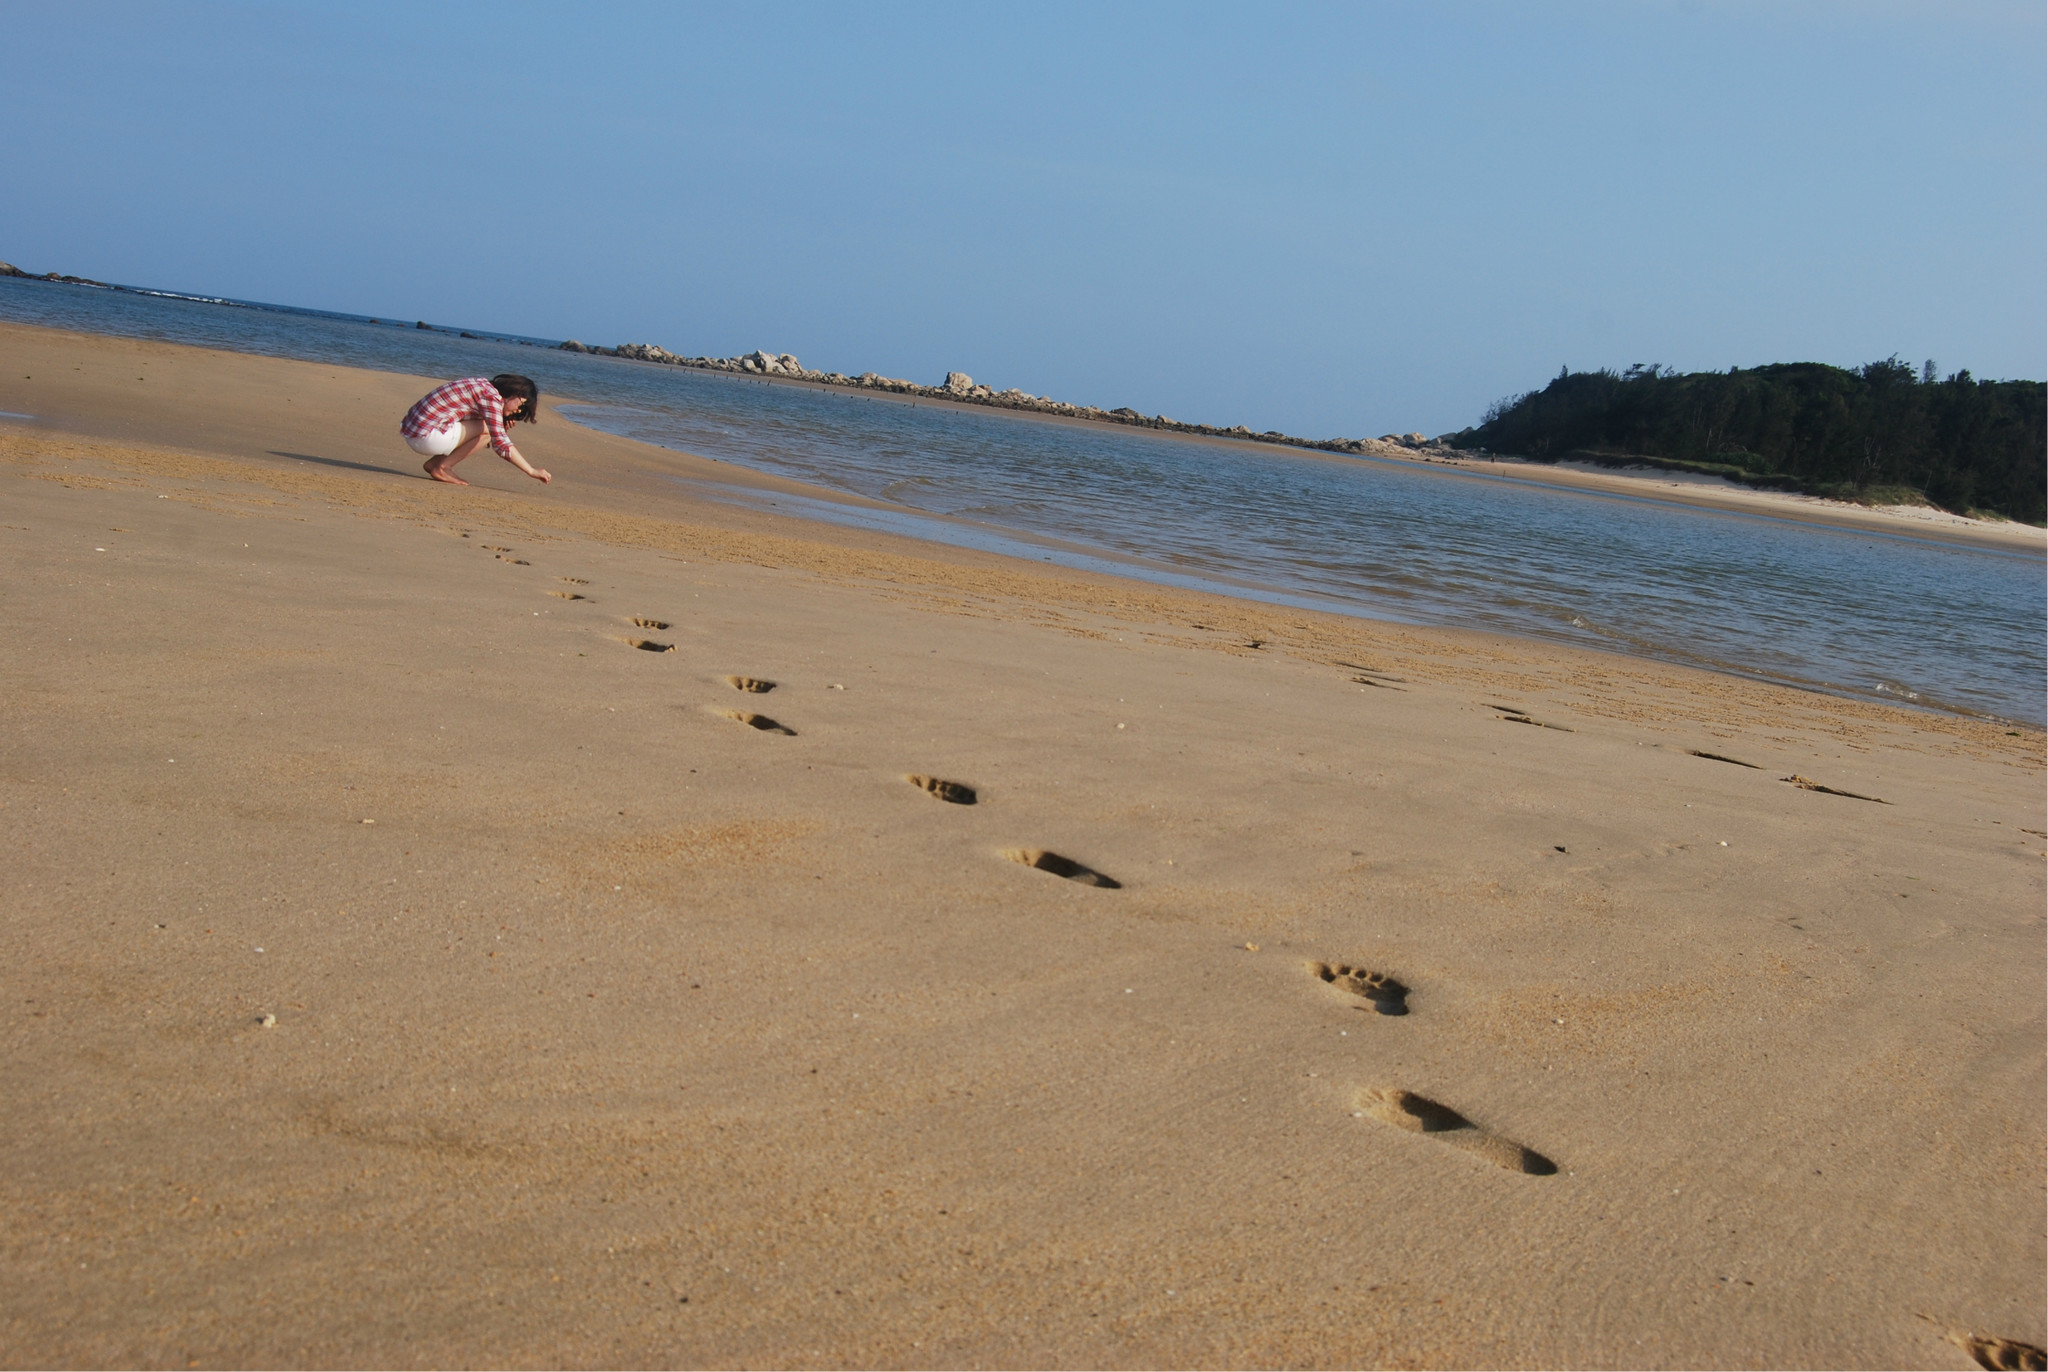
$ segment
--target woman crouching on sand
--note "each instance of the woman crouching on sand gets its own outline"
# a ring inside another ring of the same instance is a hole
[[[486,435],[499,456],[543,483],[551,481],[550,472],[530,466],[509,438],[505,425],[509,419],[535,423],[539,390],[530,378],[516,374],[501,374],[490,378],[474,377],[453,381],[434,389],[410,408],[399,429],[414,452],[428,458],[423,470],[433,480],[460,485],[470,484],[454,475],[453,468],[473,453]]]

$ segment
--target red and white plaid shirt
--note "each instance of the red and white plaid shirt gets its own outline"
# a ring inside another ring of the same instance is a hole
[[[413,405],[401,422],[400,434],[409,438],[420,437],[441,431],[451,424],[470,419],[481,419],[489,431],[492,448],[502,457],[508,457],[513,446],[504,423],[504,401],[500,392],[486,378],[474,377],[453,381],[436,388]]]

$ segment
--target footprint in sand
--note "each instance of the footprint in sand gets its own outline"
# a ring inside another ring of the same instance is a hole
[[[1337,659],[1332,664],[1361,674],[1349,678],[1352,682],[1363,685],[1398,690],[1406,683],[1406,679],[1392,676],[1381,671],[1363,665]]]
[[[1063,856],[1046,850],[1028,849],[1007,849],[1001,855],[1011,861],[1083,884],[1105,889],[1121,889],[1121,883],[1106,875]]]
[[[549,595],[569,601],[585,601],[587,597],[579,593],[560,591],[549,591]]]
[[[1795,773],[1780,780],[1808,791],[1888,805],[1889,802],[1879,798],[1846,791],[1827,786]]]
[[[564,576],[557,579],[569,584],[578,585],[586,585],[591,584],[585,579]]]
[[[1324,982],[1372,1002],[1375,1009],[1382,1015],[1401,1016],[1409,1013],[1406,1001],[1409,989],[1399,981],[1380,973],[1342,964],[1317,963],[1314,967],[1315,974]]]
[[[513,565],[531,565],[529,561],[525,559],[520,559],[507,556],[503,553],[496,554],[497,560],[505,561]]]
[[[1568,727],[1534,719],[1520,708],[1490,703],[1487,707],[1500,712],[1500,718],[1506,722],[1512,722],[1566,732],[1577,732]]]
[[[632,647],[645,651],[659,653],[667,653],[676,651],[674,644],[663,643],[648,639],[629,638],[624,641]]]
[[[629,621],[636,626],[645,629],[660,631],[668,629],[671,625],[667,622],[645,617],[634,617]]]
[[[715,710],[714,713],[720,717],[744,724],[753,729],[764,732],[795,736],[796,731],[764,715],[742,710]]]
[[[948,803],[962,805],[973,805],[977,803],[977,793],[974,788],[966,784],[918,774],[907,774],[904,779],[911,784],[920,788],[937,798]]]
[[[2048,1372],[2048,1352],[2037,1346],[2020,1341],[1976,1335],[1962,1331],[1949,1331],[1947,1338],[1968,1353],[1980,1367],[1998,1372]]]
[[[1524,1146],[1486,1131],[1451,1108],[1402,1089],[1370,1089],[1361,1092],[1356,1101],[1359,1113],[1400,1129],[1421,1134],[1483,1158],[1503,1168],[1531,1175],[1553,1175],[1559,1170],[1554,1162]]]
[[[779,685],[775,681],[739,675],[729,675],[723,679],[732,687],[743,692],[763,694],[773,691]]]

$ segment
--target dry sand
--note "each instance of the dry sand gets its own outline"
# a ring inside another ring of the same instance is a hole
[[[2,328],[0,426],[6,1051],[0,1057],[0,1360],[9,1365],[1971,1365],[1966,1334],[2044,1341],[2044,749],[2041,735],[1486,635],[1406,629],[1159,589],[752,513],[699,497],[693,482],[763,480],[545,419],[519,441],[558,481],[544,490],[485,453],[464,490],[426,483],[393,428],[427,380],[27,328]],[[1047,851],[1122,883],[1095,887],[1005,857]],[[972,807],[935,798],[911,774],[972,786]]]

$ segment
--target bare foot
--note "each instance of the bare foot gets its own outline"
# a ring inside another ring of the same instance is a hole
[[[534,476],[545,485],[551,482],[551,475],[546,469],[539,469],[534,472]]]
[[[439,459],[430,459],[423,467],[425,474],[436,481],[463,486],[471,484],[443,469]]]

